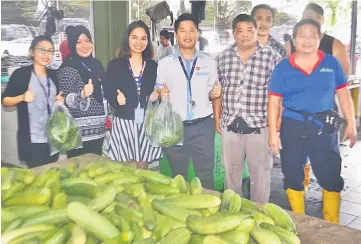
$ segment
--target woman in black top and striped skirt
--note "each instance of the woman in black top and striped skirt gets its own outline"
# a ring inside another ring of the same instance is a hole
[[[147,168],[149,162],[158,161],[162,156],[162,152],[160,147],[152,147],[145,134],[144,121],[144,112],[146,108],[148,99],[154,101],[158,98],[158,94],[154,90],[157,73],[157,66],[156,62],[152,60],[153,54],[153,48],[151,42],[149,28],[143,21],[137,21],[130,24],[124,34],[124,38],[120,50],[120,57],[109,62],[106,74],[106,81],[103,83],[105,87],[105,96],[115,111],[109,150],[109,157],[113,160],[122,161],[120,162],[134,161],[138,168]]]

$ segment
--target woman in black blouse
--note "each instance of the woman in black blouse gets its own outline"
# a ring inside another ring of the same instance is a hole
[[[157,73],[157,66],[156,62],[152,60],[153,54],[153,48],[151,42],[149,28],[143,21],[135,21],[128,26],[125,32],[120,51],[120,57],[109,62],[106,75],[105,88],[105,94],[108,101],[115,110],[115,116],[113,123],[109,154],[111,159],[123,162],[130,161],[134,161],[138,168],[147,168],[149,162],[155,161],[160,159],[162,155],[161,148],[151,146],[145,134],[144,125],[144,111],[147,105],[148,98],[153,102],[158,98],[158,94],[154,90]]]
[[[46,68],[53,60],[54,46],[52,41],[49,37],[43,36],[36,36],[32,42],[29,51],[34,64],[16,69],[12,75],[2,96],[2,103],[4,107],[17,107],[18,129],[17,139],[19,159],[26,162],[28,167],[31,168],[55,162],[58,158],[58,154],[52,155],[51,154],[46,133],[46,126],[47,122],[50,117],[52,108],[55,102],[64,100],[59,91],[58,82],[55,71]],[[6,143],[4,138],[3,142]]]
[[[102,80],[105,75],[105,71],[100,61],[92,56],[93,46],[91,35],[88,29],[80,25],[70,29],[68,37],[68,47],[71,52],[64,61],[57,72],[60,87],[65,98],[65,104],[69,109],[72,116],[78,124],[80,128],[83,144],[83,148],[71,150],[67,154],[68,158],[83,155],[81,154],[92,153],[102,155],[102,146],[105,133],[105,121],[106,115],[104,108],[102,89]]]

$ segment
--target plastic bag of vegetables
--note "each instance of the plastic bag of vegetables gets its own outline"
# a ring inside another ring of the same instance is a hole
[[[53,107],[52,114],[50,118],[47,123],[47,133],[48,139],[51,149],[51,153],[52,155],[58,152],[64,153],[70,150],[82,147],[82,141],[80,132],[79,127],[75,120],[73,119],[68,110],[64,104],[60,102],[56,102]]]
[[[183,123],[180,115],[173,110],[170,102],[163,100],[156,111],[152,121],[151,130],[152,135],[158,144],[159,146],[166,147],[170,147],[178,144],[182,142],[184,134],[183,129]]]
[[[157,147],[159,146],[153,135],[153,129],[154,125],[153,120],[155,113],[156,113],[159,106],[159,101],[157,100],[154,102],[150,102],[152,101],[148,100],[147,109],[146,107],[145,116],[145,129],[146,135],[150,143],[153,147]]]

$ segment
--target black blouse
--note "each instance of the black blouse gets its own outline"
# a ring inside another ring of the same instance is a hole
[[[105,95],[106,98],[115,111],[114,115],[120,118],[130,120],[134,120],[135,110],[138,106],[138,94],[136,82],[133,77],[132,73],[129,69],[128,59],[124,58],[118,58],[110,61],[107,67],[106,77],[103,83]],[[151,94],[154,90],[157,74],[157,63],[152,60],[146,60],[146,65],[144,70],[140,87],[140,93],[139,102],[141,108],[146,108],[148,99]],[[124,95],[126,99],[126,105],[119,105],[117,101],[117,89],[119,89]]]
[[[19,159],[25,162],[29,157],[30,152],[31,148],[30,145],[31,141],[30,130],[29,117],[28,106],[26,102],[22,102],[17,104],[18,132],[17,136]],[[12,74],[5,90],[2,95],[2,100],[6,97],[14,97],[23,94],[27,91],[30,82],[31,74],[33,69],[33,65],[29,65],[18,69]],[[57,89],[57,95],[59,92],[58,81],[55,70],[47,69],[47,73],[55,85]]]

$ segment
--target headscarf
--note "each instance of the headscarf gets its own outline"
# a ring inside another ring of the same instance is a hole
[[[101,89],[101,82],[105,75],[105,71],[100,61],[94,58],[92,54],[88,57],[84,58],[79,56],[76,51],[76,47],[78,39],[81,34],[85,34],[92,43],[92,38],[89,30],[83,26],[79,25],[70,29],[67,37],[68,41],[68,47],[71,52],[67,57],[63,63],[60,68],[65,67],[72,67],[78,71],[84,84],[88,84],[90,78],[94,87],[94,91],[93,95],[98,102],[102,102],[103,100]]]

